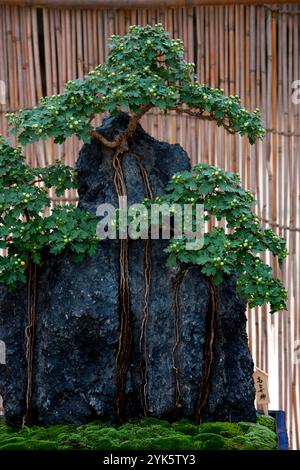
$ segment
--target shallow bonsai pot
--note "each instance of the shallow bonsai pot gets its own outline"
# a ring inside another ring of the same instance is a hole
[[[271,410],[270,412],[269,410],[269,415],[273,417],[275,420],[276,424],[277,446],[277,450],[289,450],[288,439],[288,437],[286,429],[286,415],[284,411],[280,410]],[[260,414],[264,414],[262,410],[260,410],[256,411]]]

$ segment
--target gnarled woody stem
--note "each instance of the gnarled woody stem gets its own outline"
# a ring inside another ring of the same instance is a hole
[[[139,121],[145,113],[151,109],[152,105],[148,105],[140,107],[140,111],[132,116],[126,129],[115,137],[112,141],[110,141],[94,130],[90,131],[89,136],[93,137],[99,141],[108,148],[115,149],[120,146],[124,145],[125,142],[132,136],[135,131]]]

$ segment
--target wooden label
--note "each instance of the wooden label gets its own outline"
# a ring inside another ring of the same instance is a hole
[[[253,376],[256,392],[256,399],[257,405],[264,405],[270,403],[270,400],[268,388],[268,374],[264,372],[258,368],[257,367],[253,375]]]

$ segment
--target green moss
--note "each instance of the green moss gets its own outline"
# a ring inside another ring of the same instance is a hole
[[[272,430],[265,426],[260,424],[248,423],[239,423],[244,432],[244,435],[237,436],[225,442],[225,449],[246,450],[271,450],[276,448],[276,434]]]
[[[196,442],[198,442],[198,448],[202,450],[219,450],[223,449],[225,440],[221,435],[216,434],[207,432],[199,433],[196,439]]]
[[[173,433],[171,432],[169,436],[158,436],[152,440],[152,449],[161,450],[194,450],[195,446],[189,437],[183,434],[177,433]]]
[[[173,423],[172,422],[172,427],[174,430],[174,431],[182,433],[190,436],[197,435],[199,432],[199,426],[197,426],[189,420],[184,419],[177,422]]]
[[[70,425],[61,425],[51,426],[47,428],[35,426],[31,428],[24,427],[18,430],[12,428],[6,425],[3,420],[0,420],[0,450],[25,450],[38,449],[49,450],[58,449],[62,450],[75,449],[108,450],[124,449],[129,450],[203,450],[236,449],[243,450],[274,449],[276,445],[276,436],[273,430],[275,425],[273,419],[259,416],[258,423],[233,423],[223,422],[205,423],[201,425],[197,425],[186,419],[173,423],[153,418],[144,418],[138,421],[125,423],[119,426],[102,422],[95,422],[80,426]]]
[[[276,432],[276,423],[274,418],[270,416],[262,415],[258,414],[257,417],[257,423],[262,425],[270,429],[271,431]]]
[[[255,432],[253,432],[243,436],[238,436],[234,438],[230,439],[225,442],[224,449],[231,450],[272,450],[276,449],[276,440],[273,438],[269,439]]]
[[[170,422],[166,421],[167,420],[162,420],[155,418],[150,417],[146,417],[136,422],[125,424],[122,426],[123,428],[127,426],[131,427],[133,423],[134,424],[138,425],[139,427],[143,427],[158,426],[161,428],[170,428]],[[185,419],[184,419],[179,422],[186,423],[184,422],[190,423],[190,421]]]
[[[238,423],[218,422],[207,422],[209,423],[204,423],[200,426],[199,427],[199,433],[212,433],[220,435],[224,437],[230,438],[239,435],[243,434],[243,430],[242,429],[239,425]]]

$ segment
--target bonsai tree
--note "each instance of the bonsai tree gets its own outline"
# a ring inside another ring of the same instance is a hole
[[[143,115],[153,108],[185,114],[204,120],[214,121],[232,134],[237,133],[248,138],[251,145],[265,135],[258,109],[250,113],[242,107],[238,96],[224,96],[223,90],[209,87],[197,81],[192,63],[187,63],[183,58],[183,45],[180,39],[171,39],[160,23],[154,26],[131,26],[128,35],[111,37],[107,62],[99,65],[82,80],[68,81],[62,94],[41,98],[38,106],[8,115],[9,123],[21,146],[51,137],[59,145],[72,135],[86,143],[93,137],[113,151],[114,182],[117,194],[121,196],[127,194],[121,162],[122,156],[128,148],[128,142]],[[174,175],[161,202],[204,204],[206,221],[214,217],[227,223],[227,231],[215,225],[205,236],[203,248],[197,251],[187,251],[185,238],[170,241],[166,251],[170,254],[168,264],[197,265],[208,278],[213,290],[225,274],[236,273],[238,287],[251,306],[270,302],[272,312],[284,309],[287,294],[279,279],[274,278],[270,267],[256,255],[268,249],[281,262],[287,254],[284,241],[270,230],[259,229],[259,221],[252,211],[254,197],[240,186],[239,176],[207,165],[199,164],[192,171]],[[35,268],[41,264],[45,249],[58,255],[66,246],[78,257],[93,253],[97,245],[95,217],[69,205],[57,205],[49,216],[44,214],[50,202],[47,190],[55,186],[57,195],[61,195],[67,188],[76,187],[76,176],[73,170],[59,162],[46,168],[31,168],[27,165],[19,147],[14,149],[2,138],[0,144],[0,164],[1,180],[0,187],[1,247],[8,251],[0,259],[0,281],[10,287],[18,280],[28,280],[30,291]],[[121,275],[120,279],[121,311],[121,331],[117,362],[120,372],[117,380],[120,393],[118,407],[121,417],[124,398],[124,385],[130,350],[130,302],[127,269],[127,240],[120,240]],[[128,127],[108,141],[91,123],[96,115],[104,113],[117,114],[120,110],[129,113]],[[26,347],[32,352],[33,332]],[[144,202],[147,206],[153,197],[150,193]],[[202,393],[199,406],[200,410],[206,395]],[[205,373],[207,383],[210,368],[208,363]],[[30,402],[30,385],[26,398]],[[30,319],[34,325],[34,312]]]

